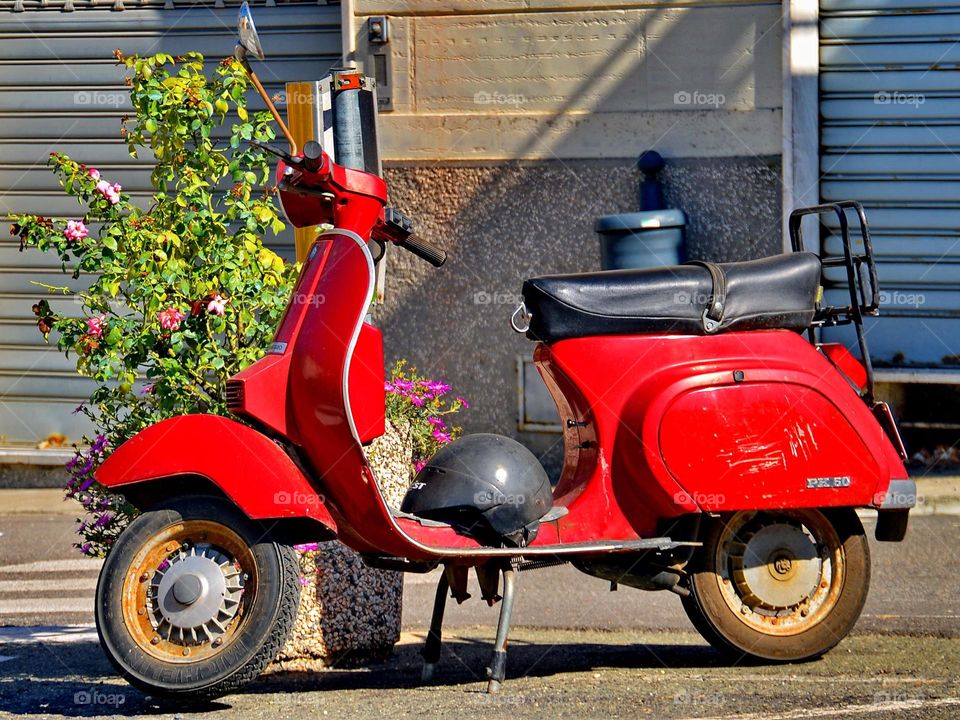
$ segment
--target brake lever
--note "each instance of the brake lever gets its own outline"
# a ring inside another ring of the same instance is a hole
[[[289,166],[299,167],[303,165],[302,158],[292,156],[289,153],[282,149],[270,144],[251,139],[248,143],[253,146],[258,148],[283,160]]]

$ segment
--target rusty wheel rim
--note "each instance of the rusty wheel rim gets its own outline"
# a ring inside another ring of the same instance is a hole
[[[829,520],[819,511],[797,510],[773,513],[741,512],[734,515],[726,525],[716,548],[716,577],[723,599],[739,620],[752,629],[768,635],[789,636],[807,631],[828,616],[838,602],[845,576],[845,558],[841,541]]]
[[[173,663],[195,663],[225,651],[244,625],[256,593],[258,574],[255,559],[246,542],[232,530],[218,523],[204,520],[184,520],[168,526],[151,537],[137,553],[126,575],[122,591],[122,606],[124,623],[134,641],[145,652],[161,661]]]

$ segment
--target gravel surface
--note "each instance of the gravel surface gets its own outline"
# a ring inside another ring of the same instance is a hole
[[[94,642],[0,644],[0,656],[14,658],[3,662],[0,680],[0,716],[71,717],[159,715],[164,716],[260,719],[318,717],[366,719],[411,716],[509,718],[513,720],[563,717],[738,718],[742,720],[790,720],[802,718],[924,718],[952,720],[960,716],[960,642],[948,639],[859,635],[849,638],[822,660],[799,665],[728,667],[693,633],[620,632],[518,629],[512,635],[506,685],[499,696],[484,693],[483,669],[488,658],[491,628],[476,628],[449,633],[434,687],[419,686],[421,634],[405,634],[389,660],[361,668],[290,672],[274,669],[240,694],[229,696],[200,711],[166,706],[145,698],[114,677]]]

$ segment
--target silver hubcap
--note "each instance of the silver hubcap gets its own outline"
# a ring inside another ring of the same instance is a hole
[[[188,547],[183,546],[163,562],[154,574],[148,596],[150,601],[151,623],[160,635],[169,641],[185,645],[194,645],[214,641],[223,634],[238,610],[243,591],[243,576],[234,560],[210,545],[201,544]]]
[[[752,607],[758,607],[770,610],[782,610],[794,607],[811,597],[815,593],[823,574],[823,564],[815,540],[799,526],[782,522],[764,526],[747,538],[741,553],[731,554],[733,578],[745,603]]]

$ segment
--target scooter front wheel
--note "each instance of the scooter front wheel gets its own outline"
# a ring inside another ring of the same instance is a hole
[[[96,622],[102,647],[114,667],[134,686],[150,695],[202,702],[232,692],[256,677],[282,648],[296,617],[300,590],[298,562],[292,548],[270,541],[261,528],[225,499],[195,496],[181,498],[138,516],[119,537],[102,567],[96,594]]]
[[[870,573],[869,549],[861,522],[853,509],[745,511],[711,521],[703,536],[703,545],[691,561],[689,591],[682,604],[694,626],[711,644],[732,659],[752,658],[785,662],[813,659],[827,652],[848,634],[858,619],[867,596]]]

